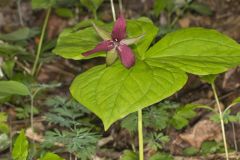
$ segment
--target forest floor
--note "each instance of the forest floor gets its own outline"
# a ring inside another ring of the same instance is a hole
[[[72,60],[67,60],[57,56],[52,55],[42,66],[38,73],[37,82],[48,84],[54,82],[61,83],[61,87],[56,88],[40,94],[35,102],[35,106],[37,106],[39,113],[34,116],[34,127],[38,132],[34,133],[29,129],[30,125],[29,118],[23,118],[19,119],[17,116],[18,112],[14,104],[6,103],[1,105],[0,110],[8,114],[8,123],[11,129],[12,138],[22,128],[28,128],[26,135],[30,140],[34,140],[37,143],[41,143],[45,131],[55,127],[45,122],[44,116],[48,111],[45,101],[50,97],[58,96],[67,97],[71,97],[69,91],[69,86],[76,75],[98,64],[104,63],[104,60],[100,58],[80,62]],[[169,136],[169,141],[160,150],[170,154],[177,160],[219,160],[224,159],[224,152],[220,151],[213,152],[206,155],[195,154],[188,156],[183,152],[187,148],[200,148],[204,142],[211,141],[221,142],[221,130],[220,125],[213,122],[209,118],[213,114],[203,109],[197,109],[196,116],[190,120],[187,126],[179,130],[172,128],[168,128],[163,132]],[[211,16],[202,15],[194,12],[187,12],[177,19],[176,25],[181,28],[194,27],[199,27],[212,28],[224,33],[240,43],[240,1],[236,0],[199,0],[197,2],[207,4],[212,12]],[[138,147],[137,134],[132,134],[126,129],[122,128],[120,122],[115,123],[107,132],[103,132],[103,127],[100,120],[93,115],[89,114],[93,117],[94,124],[100,128],[96,129],[101,133],[101,137],[98,143],[98,147],[94,159],[119,159],[124,150],[133,150],[132,145]],[[22,0],[20,6],[21,10],[19,11],[19,7],[14,0],[7,2],[0,2],[0,29],[1,33],[9,33],[25,26],[30,28],[42,26],[46,12],[44,10],[32,11],[30,1],[26,0]],[[211,86],[202,82],[197,76],[191,75],[185,87],[176,94],[170,97],[167,101],[182,104],[197,103],[211,106],[216,109],[214,97]],[[240,96],[240,69],[235,68],[217,77],[216,84],[222,107],[225,108],[236,98]],[[141,1],[137,0],[126,1],[123,4],[126,18],[134,18],[142,16],[147,16],[151,18],[157,26],[165,23],[166,19],[166,15],[162,14],[157,18],[149,14],[153,7],[153,2],[150,0]],[[83,20],[91,17],[86,10],[83,14],[73,18],[64,18],[60,17],[53,12],[50,17],[47,29],[46,41],[54,41],[65,28],[70,27]],[[240,155],[238,148],[240,148],[240,123],[227,123],[226,128],[227,141],[231,152],[229,157],[233,160],[240,159]],[[112,21],[111,11],[108,2],[104,2],[98,12],[100,19],[107,22]],[[28,40],[26,46],[28,50],[33,51],[36,45],[39,41],[39,35],[35,35],[32,39]],[[5,150],[0,150],[0,157],[8,157],[11,151],[11,147]],[[148,158],[157,151],[147,146],[145,152]],[[237,114],[240,110],[238,106],[232,108],[232,114]],[[61,155],[68,159],[69,155],[63,152]],[[215,145],[208,148],[218,150]],[[0,55],[0,64],[2,59]]]

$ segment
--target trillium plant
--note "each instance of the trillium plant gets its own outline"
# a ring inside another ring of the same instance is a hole
[[[174,94],[184,86],[188,78],[187,73],[198,75],[205,75],[218,74],[238,65],[240,62],[240,45],[230,38],[212,29],[194,28],[181,29],[167,35],[153,45],[151,45],[159,30],[150,19],[143,17],[137,19],[125,20],[121,14],[115,24],[108,24],[100,23],[80,30],[75,28],[65,30],[59,37],[57,46],[54,51],[57,54],[69,59],[82,60],[97,57],[106,57],[106,64],[99,65],[92,68],[76,77],[71,86],[70,91],[73,97],[80,103],[97,115],[103,122],[106,131],[115,122],[134,112],[138,112],[139,140],[139,150],[140,160],[143,160],[142,115],[142,109],[160,101]]]

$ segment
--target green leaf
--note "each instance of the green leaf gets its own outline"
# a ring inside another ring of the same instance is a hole
[[[126,129],[132,134],[136,132],[137,130],[138,124],[137,126],[138,122],[138,118],[136,113],[133,113],[127,116],[127,117],[123,119],[121,123],[121,127]]]
[[[104,56],[104,53],[94,54],[88,57],[85,57],[81,55],[83,53],[94,48],[101,40],[100,37],[97,36],[95,30],[91,27],[75,32],[70,31],[72,30],[66,30],[62,33],[61,34],[58,40],[57,46],[54,50],[53,52],[65,58],[78,59],[87,59],[100,56]]]
[[[103,2],[103,0],[80,0],[81,4],[89,10],[94,13],[95,13],[100,6]]]
[[[46,9],[51,7],[57,4],[57,0],[32,0],[32,8],[35,9]]]
[[[4,112],[0,112],[0,122],[6,122],[7,120],[7,114]]]
[[[93,68],[77,77],[73,82],[70,89],[72,96],[85,106],[97,115],[103,122],[106,130],[108,129],[112,123],[139,109],[146,107],[159,101],[171,95],[181,88],[185,83],[187,79],[186,74],[179,70],[175,68],[171,68],[170,66],[154,67],[150,66],[142,61],[137,61],[135,66],[128,70],[121,65],[120,63],[116,63],[110,67],[106,67],[105,65],[101,65]]]
[[[177,129],[181,129],[186,126],[188,125],[190,119],[193,118],[196,114],[197,113],[193,110],[199,106],[195,104],[187,104],[186,106],[179,108],[173,116],[173,117],[171,121],[172,126],[176,128]]]
[[[212,141],[207,141],[203,143],[200,150],[200,153],[204,155],[211,154],[218,152],[221,148],[222,147],[221,144],[216,143],[218,142]]]
[[[129,20],[127,24],[127,33],[129,38],[131,38],[143,35],[145,36],[139,40],[137,44],[132,46],[133,50],[134,48],[134,52],[140,59],[144,59],[146,52],[156,35],[157,35],[158,29],[152,22],[150,19],[143,17],[136,20]]]
[[[28,88],[23,84],[19,82],[15,81],[0,81],[0,95],[3,96],[18,95],[26,96],[31,94],[30,93],[30,92]]]
[[[0,133],[9,133],[10,130],[8,124],[6,123],[7,121],[7,116],[5,112],[0,112]]]
[[[28,154],[28,141],[24,133],[24,130],[22,130],[16,140],[14,144],[13,150],[12,152],[12,156],[13,160],[27,160]]]
[[[239,97],[235,99],[233,99],[235,100],[231,103],[234,104],[240,103],[240,97]]]
[[[158,130],[162,130],[166,128],[169,122],[170,116],[166,109],[161,106],[159,107],[152,107],[149,109],[143,112],[143,121],[144,127],[152,128],[153,129]]]
[[[35,28],[31,29],[26,27],[22,27],[24,28],[21,28],[13,32],[6,34],[1,34],[0,32],[0,40],[9,41],[16,41],[25,40],[30,38],[38,34],[40,32]]]
[[[13,75],[13,71],[15,64],[16,63],[12,60],[8,60],[7,62],[7,60],[3,62],[2,67],[3,70],[7,77],[11,79]]]
[[[205,75],[200,77],[202,80],[210,84],[214,84],[215,81],[218,75],[211,74],[209,75]]]
[[[64,158],[62,158],[55,154],[50,152],[49,152],[44,155],[45,156],[39,159],[41,160],[64,160]]]
[[[0,41],[0,55],[3,56],[13,56],[19,54],[26,54],[26,53],[25,49],[19,46],[12,45],[5,43],[4,43]]]
[[[193,156],[197,154],[198,153],[198,149],[197,149],[193,147],[188,147],[190,148],[187,148],[183,150],[183,154],[187,156]]]
[[[148,50],[146,54],[146,58],[149,63],[150,61],[152,65],[165,64],[171,65],[181,69],[186,72],[195,74],[200,75],[217,74],[225,71],[230,68],[237,66],[240,62],[240,45],[233,40],[226,36],[214,30],[205,29],[201,28],[190,28],[188,29],[182,29],[178,31],[169,34]]]
[[[102,56],[106,56],[105,53],[101,52],[87,57],[82,56],[81,54],[89,50],[93,49],[96,45],[102,41],[100,37],[97,34],[93,27],[90,27],[85,29],[77,31],[75,29],[73,30],[69,29],[64,31],[60,36],[58,40],[57,46],[54,50],[53,52],[65,58],[76,59],[87,59]],[[138,41],[137,45],[132,46],[136,55],[137,56],[141,58],[143,57],[146,51],[156,35],[158,30],[153,24],[150,20],[145,18],[143,21],[143,19],[135,20],[129,20],[127,24],[127,29],[128,37],[130,38],[139,36],[144,34],[144,37],[142,39]],[[110,33],[111,31],[112,25],[106,24],[108,25],[98,26],[104,29]]]
[[[65,18],[72,18],[74,15],[74,13],[72,12],[73,11],[67,8],[56,8],[55,12],[56,12],[57,15]]]
[[[148,160],[174,160],[174,158],[170,155],[166,153],[158,153],[154,155]]]
[[[174,4],[173,3],[173,0],[155,0],[154,3],[154,14],[157,16],[159,16],[162,11],[170,5]]]
[[[137,157],[136,153],[133,152],[128,150],[125,150],[123,154],[120,159],[121,160],[138,160],[138,155]]]
[[[0,122],[0,132],[3,133],[9,133],[10,129],[7,123]]]
[[[103,65],[95,67],[77,77],[73,82],[70,89],[73,97],[97,115],[103,121],[105,129],[108,129],[112,123],[120,119],[133,112],[151,105],[171,95],[183,87],[187,79],[186,72],[201,75],[217,74],[237,65],[240,63],[240,45],[233,40],[222,34],[213,30],[198,28],[183,29],[169,34],[152,47],[148,49],[153,40],[156,35],[158,30],[149,19],[143,18],[136,20],[129,20],[127,23],[127,31],[128,37],[135,37],[144,34],[146,35],[135,45],[131,46],[136,56],[136,65],[127,71],[117,60],[110,68]],[[79,59],[87,59],[80,54],[95,47],[101,40],[92,27],[78,31],[69,29],[62,33],[58,41],[57,47],[54,52],[66,58]],[[188,124],[189,119],[196,113],[190,109],[186,111],[178,111],[172,122],[177,129],[180,129]],[[105,53],[98,53],[86,58],[91,58],[101,56],[105,56]],[[100,26],[110,32],[112,24]]]
[[[212,11],[210,10],[209,6],[206,5],[201,3],[195,2],[191,3],[188,7],[189,8],[192,10],[198,12],[196,13],[200,13],[200,14],[209,16],[212,15]]]

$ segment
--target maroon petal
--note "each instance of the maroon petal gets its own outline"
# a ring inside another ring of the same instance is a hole
[[[115,23],[114,28],[113,26],[112,37],[113,40],[117,40],[119,42],[123,39],[125,38],[126,34],[126,22],[123,16],[121,15],[117,20]]]
[[[108,40],[109,41],[104,41],[99,44],[93,49],[86,52],[81,55],[85,56],[88,56],[94,53],[104,51],[109,51],[114,48],[114,45],[112,41]]]
[[[135,64],[135,57],[131,49],[131,47],[130,49],[127,45],[123,44],[121,46],[120,44],[117,48],[118,53],[121,61],[124,66],[129,69],[130,68]]]

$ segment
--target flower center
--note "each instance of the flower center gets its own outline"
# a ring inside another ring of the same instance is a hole
[[[120,41],[119,43],[117,39],[116,39],[112,41],[114,46],[114,47],[118,47],[120,45]]]

